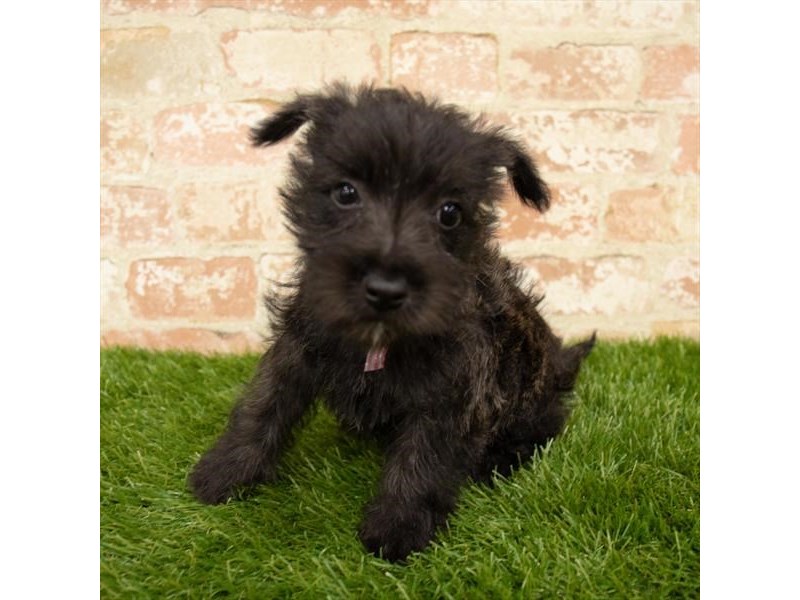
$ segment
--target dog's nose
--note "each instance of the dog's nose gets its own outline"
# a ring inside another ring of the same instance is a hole
[[[371,271],[364,278],[367,302],[374,308],[379,311],[397,310],[404,302],[408,294],[408,285],[406,279],[403,275],[395,274],[388,274],[377,271]]]

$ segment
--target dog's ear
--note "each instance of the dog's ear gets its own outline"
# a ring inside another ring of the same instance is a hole
[[[309,119],[314,98],[310,96],[300,96],[293,101],[285,105],[269,117],[263,120],[250,130],[250,141],[256,146],[267,146],[278,142],[291,135]]]
[[[250,132],[250,139],[255,146],[267,146],[278,142],[295,133],[301,126],[308,121],[320,127],[323,122],[334,119],[351,105],[353,92],[347,85],[339,83],[330,86],[321,94],[302,94],[283,106],[276,112],[253,127]]]
[[[538,209],[541,213],[548,209],[550,204],[550,193],[547,186],[540,177],[536,166],[531,158],[522,146],[514,141],[503,139],[505,160],[503,165],[507,170],[515,191],[524,205]]]

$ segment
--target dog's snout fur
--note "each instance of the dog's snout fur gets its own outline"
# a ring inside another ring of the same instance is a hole
[[[581,363],[594,345],[594,337],[567,349],[537,311],[541,299],[523,285],[521,269],[502,256],[494,238],[498,205],[505,181],[525,205],[543,212],[551,198],[531,156],[508,132],[452,107],[403,90],[336,85],[321,93],[300,95],[254,127],[251,138],[256,145],[272,145],[305,128],[292,158],[290,179],[282,191],[284,214],[300,248],[295,280],[283,296],[271,299],[272,338],[252,380],[232,412],[226,431],[194,468],[189,482],[198,499],[212,504],[228,499],[240,488],[270,480],[296,426],[316,397],[325,402],[345,429],[377,438],[385,447],[385,466],[376,494],[367,507],[358,533],[367,549],[390,560],[400,560],[427,545],[455,507],[460,487],[469,479],[489,483],[494,472],[505,475],[562,431],[570,410],[566,399],[573,389]]]

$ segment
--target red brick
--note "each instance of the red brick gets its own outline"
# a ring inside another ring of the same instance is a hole
[[[318,88],[322,83],[345,79],[352,83],[382,81],[380,45],[372,32],[352,30],[320,30],[308,31],[286,30],[258,30],[254,31],[232,31],[222,35],[221,44],[227,70],[246,86],[256,88],[265,94],[276,94],[292,92],[299,88]]]
[[[452,20],[471,28],[494,28],[499,31],[511,27],[517,32],[529,30],[551,32],[568,30],[587,31],[662,32],[683,32],[696,26],[697,20],[697,2],[690,0],[683,2],[676,0],[663,1],[627,0],[620,1],[600,0],[559,0],[555,1],[517,0],[478,1],[474,0],[431,0],[429,14],[432,19]]]
[[[123,346],[131,346],[159,350],[184,350],[200,352],[205,354],[218,353],[241,353],[261,350],[263,345],[260,336],[248,331],[227,332],[196,328],[179,328],[160,331],[139,329],[127,331],[111,329],[101,334],[101,343],[102,347]]]
[[[700,298],[700,275],[699,260],[691,257],[679,257],[670,261],[665,270],[661,287],[662,292],[679,305],[686,308],[694,308],[699,306]]]
[[[551,207],[546,213],[542,214],[523,205],[509,185],[501,206],[502,216],[498,235],[502,241],[533,239],[540,241],[559,241],[588,242],[596,237],[598,225],[598,200],[599,192],[593,187],[574,184],[560,184],[551,186]]]
[[[195,0],[101,0],[101,6],[104,12],[111,15],[115,15],[126,14],[137,11],[150,12],[186,12],[194,15],[197,9]]]
[[[154,156],[157,161],[175,165],[196,166],[264,165],[265,151],[251,147],[249,140],[249,129],[269,114],[269,109],[258,103],[213,103],[209,104],[198,104],[165,110],[157,115],[155,122],[155,139]]]
[[[615,29],[627,31],[681,31],[697,24],[698,2],[673,0],[666,2],[659,2],[635,0],[610,1],[606,0],[596,0],[589,2],[580,2],[582,9],[580,16],[580,24],[593,29],[602,30]]]
[[[673,165],[673,171],[679,174],[699,174],[700,143],[700,132],[699,115],[689,115],[681,118],[681,127],[680,134]]]
[[[268,11],[272,13],[311,18],[329,18],[339,16],[354,17],[362,14],[366,16],[390,16],[394,18],[408,18],[425,15],[430,0],[238,0],[102,0],[103,7],[108,14],[128,14],[132,12],[159,12],[195,15],[212,8],[229,8],[250,11]]]
[[[497,67],[498,57],[496,41],[493,36],[452,33],[405,32],[393,35],[391,45],[391,78],[392,84],[433,94],[452,101],[488,101],[494,98],[497,90]]]
[[[643,242],[660,242],[673,241],[678,235],[676,207],[678,203],[676,189],[655,185],[646,188],[618,190],[610,195],[608,208],[605,216],[606,234],[609,240]]]
[[[112,186],[101,188],[101,242],[124,246],[135,245],[158,245],[175,239],[170,205],[166,193],[162,190],[152,188],[132,186]]]
[[[188,184],[177,189],[176,194],[177,215],[187,238],[191,240],[212,242],[221,241],[242,241],[253,240],[263,242],[287,242],[290,238],[282,223],[276,190],[251,182],[239,183],[208,183]]]
[[[562,44],[554,48],[521,48],[513,50],[507,78],[512,95],[525,99],[531,98],[565,100],[626,99],[635,97],[635,85],[640,67],[639,53],[632,46],[578,46],[571,44]]]
[[[124,304],[123,286],[121,281],[119,281],[120,270],[117,264],[112,259],[103,258],[100,262],[100,317],[101,323],[112,323],[124,319],[125,315],[123,310]]]
[[[678,224],[682,239],[695,243],[699,243],[700,231],[699,208],[699,187],[698,182],[695,181],[686,183],[684,190],[682,201],[678,211]]]
[[[428,0],[322,0],[263,0],[252,3],[265,5],[271,12],[296,16],[320,19],[326,19],[340,16],[350,18],[362,16],[369,18],[379,16],[397,18],[410,18],[423,16],[427,13],[429,2]]]
[[[698,97],[699,83],[699,50],[696,46],[682,45],[680,46],[660,46],[645,48],[644,53],[644,77],[642,85],[642,97],[647,99],[664,100],[685,100],[696,101]]]
[[[101,116],[100,127],[101,171],[105,173],[121,173],[136,174],[142,171],[147,154],[148,146],[145,129],[141,123],[130,115],[122,111],[110,111]]]
[[[403,19],[424,16],[428,10],[429,0],[405,0],[401,2],[393,0],[251,0],[251,5],[255,8],[266,9],[273,13],[318,19],[329,19],[335,17],[359,18],[357,17],[374,18],[378,16]]]
[[[173,33],[166,26],[128,29],[112,29],[101,31],[101,90],[103,98],[119,98],[129,101],[134,98],[148,98],[173,95],[188,96],[219,95],[219,83],[223,75],[223,61],[216,46],[207,34],[201,33]]]
[[[497,119],[501,122],[505,121],[522,134],[544,170],[562,171],[584,173],[625,173],[648,172],[659,170],[657,155],[660,143],[659,134],[661,119],[656,113],[613,111],[584,110],[580,111],[541,111],[522,114],[498,115]]]
[[[235,8],[245,10],[252,10],[266,5],[272,0],[102,0],[102,5],[107,14],[114,15],[126,14],[138,12],[143,13],[164,13],[173,14],[196,15],[210,8]]]
[[[210,320],[225,319],[252,319],[255,313],[257,286],[253,261],[245,257],[222,257],[208,260],[196,258],[168,258],[139,260],[131,264],[126,286],[132,313],[138,317],[153,319],[180,317]]]
[[[614,315],[645,312],[650,305],[651,285],[647,277],[644,261],[640,258],[624,256],[606,256],[582,260],[576,260],[554,257],[536,257],[523,261],[532,280],[538,283],[536,290],[545,293],[544,309],[548,314],[563,315],[597,314]]]

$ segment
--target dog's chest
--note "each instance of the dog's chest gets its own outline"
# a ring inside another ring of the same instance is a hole
[[[398,347],[388,347],[381,368],[365,369],[365,365],[368,361],[367,353],[358,351],[342,352],[335,356],[327,356],[324,399],[345,428],[369,434],[403,418],[406,414],[440,398],[445,393],[438,352],[410,352],[408,348]]]

